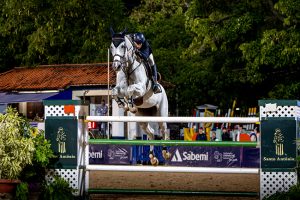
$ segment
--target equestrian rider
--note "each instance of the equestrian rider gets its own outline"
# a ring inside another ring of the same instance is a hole
[[[156,64],[155,64],[152,52],[152,50],[149,44],[146,40],[144,35],[141,33],[135,33],[133,38],[135,47],[136,47],[136,54],[144,60],[148,68],[150,65],[150,67],[152,74],[153,85],[152,88],[154,93],[161,93],[162,91],[159,84],[157,82],[157,71]]]

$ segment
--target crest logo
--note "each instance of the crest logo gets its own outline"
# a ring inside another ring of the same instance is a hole
[[[283,155],[284,155],[284,137],[281,131],[282,130],[278,128],[276,129],[275,130],[274,136],[273,138],[273,142],[275,145],[275,149],[276,155],[280,156]]]
[[[64,127],[59,127],[57,133],[56,141],[58,142],[58,152],[61,153],[61,154],[66,153],[66,139],[67,137],[65,132],[63,128]]]

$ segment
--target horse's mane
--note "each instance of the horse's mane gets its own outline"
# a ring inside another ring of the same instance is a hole
[[[124,36],[126,46],[128,49],[129,50],[133,49],[134,48],[133,39],[133,35],[132,34],[128,34]]]

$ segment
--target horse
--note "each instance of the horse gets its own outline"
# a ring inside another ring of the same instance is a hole
[[[124,109],[125,111],[129,111],[135,114],[135,116],[157,116],[168,117],[168,99],[165,91],[162,85],[160,85],[162,92],[155,94],[152,89],[152,80],[149,78],[146,63],[144,63],[140,57],[136,55],[131,34],[126,34],[126,30],[116,34],[111,27],[111,33],[112,41],[110,47],[110,51],[113,58],[112,65],[113,70],[116,72],[116,85],[112,90],[112,98],[118,103],[119,107]],[[155,131],[149,122],[137,122],[141,128],[147,135],[148,140],[153,140]],[[159,131],[164,140],[169,140],[169,135],[167,132],[167,126],[166,122],[158,122]],[[154,154],[154,146],[150,145],[149,157],[152,165],[157,165],[160,163]],[[171,156],[166,147],[163,147],[162,154],[165,159],[169,159]]]

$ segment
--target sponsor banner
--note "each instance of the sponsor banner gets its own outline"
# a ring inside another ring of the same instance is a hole
[[[89,145],[89,164],[106,164],[107,161],[105,160],[107,156],[104,156],[107,154],[108,150],[108,145],[96,145],[93,144]]]
[[[181,166],[200,166],[207,167],[211,166],[212,159],[211,158],[212,152],[211,154],[211,149],[207,148],[199,147],[170,147],[169,150],[172,155],[170,160],[166,162],[169,164],[167,165]]]
[[[241,154],[242,148],[240,147],[225,147],[227,148],[221,147],[213,147],[212,152],[212,166],[215,167],[240,167],[241,165]]]
[[[120,145],[90,145],[89,148],[89,164],[114,164],[116,165],[121,164],[130,164],[131,160],[131,148],[130,146]]]
[[[130,164],[131,158],[131,146],[119,145],[109,145],[109,147],[107,151],[108,164]]]
[[[178,166],[183,166],[206,167],[241,167],[241,161],[240,157],[241,151],[241,147],[225,147],[227,148],[221,147],[170,147],[169,150],[172,155],[170,160],[165,162],[169,165]]]
[[[298,124],[293,117],[292,119],[273,119],[263,120],[261,123],[261,168],[280,168],[282,169],[287,168],[295,168],[297,165],[297,147],[295,141],[297,137],[297,133],[299,124]]]
[[[51,148],[55,154],[59,156],[58,160],[55,163],[53,167],[57,168],[74,169],[77,167],[77,137],[78,123],[76,119],[70,118],[50,118],[45,120],[45,133],[46,139],[50,140]]]
[[[260,168],[260,150],[259,148],[255,148],[245,147],[243,148],[242,163],[241,161],[242,166],[240,167]]]

